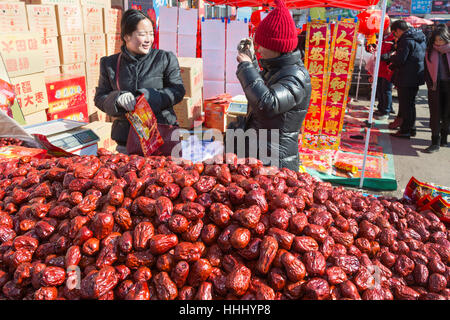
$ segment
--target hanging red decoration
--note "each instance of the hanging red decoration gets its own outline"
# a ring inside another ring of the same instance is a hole
[[[369,36],[373,34],[378,33],[380,28],[381,14],[381,10],[366,10],[357,15],[359,22],[359,33]],[[388,28],[390,24],[390,19],[388,15],[385,15],[384,24],[384,31]]]

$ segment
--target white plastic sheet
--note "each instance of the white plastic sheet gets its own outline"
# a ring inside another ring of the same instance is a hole
[[[237,53],[237,46],[242,39],[249,36],[248,28],[248,24],[243,21],[230,21],[227,26],[226,43],[226,80],[225,78],[226,86],[226,92],[232,94],[232,95],[243,94],[243,91],[236,76],[236,72],[238,63],[236,59]],[[229,88],[234,91],[230,92]]]
[[[198,9],[188,9],[190,10],[180,8],[179,13],[178,44],[178,56],[183,57],[196,57],[197,30],[197,25]]]
[[[159,48],[167,51],[171,51],[175,54],[177,54],[177,43],[178,21],[178,7],[169,8],[165,7],[160,7],[159,28]]]

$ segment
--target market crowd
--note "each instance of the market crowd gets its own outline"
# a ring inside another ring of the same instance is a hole
[[[381,45],[381,59],[378,76],[377,89],[378,110],[374,114],[376,119],[388,119],[390,113],[394,113],[392,106],[392,90],[393,86],[397,87],[399,107],[395,120],[389,124],[389,129],[398,129],[392,136],[402,138],[409,138],[416,136],[416,112],[415,101],[420,86],[426,83],[428,91],[428,99],[430,114],[431,144],[422,152],[429,153],[438,151],[440,147],[447,146],[450,122],[450,38],[448,27],[444,24],[436,25],[427,38],[421,30],[413,28],[402,20],[396,20],[391,25]]]

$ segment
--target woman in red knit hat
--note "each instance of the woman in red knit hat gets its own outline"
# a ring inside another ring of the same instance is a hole
[[[298,172],[300,163],[298,151],[298,136],[309,106],[311,91],[311,83],[309,74],[302,62],[300,52],[297,48],[298,38],[295,24],[289,11],[282,0],[275,0],[276,6],[261,22],[256,31],[254,39],[261,57],[260,61],[263,71],[259,71],[249,56],[240,52],[237,57],[239,64],[237,70],[237,76],[242,86],[248,101],[248,111],[246,116],[244,129],[248,137],[254,137],[248,133],[251,128],[256,132],[257,141],[252,141],[245,145],[246,156],[254,156],[253,152],[249,155],[249,151],[256,149],[257,157],[267,165],[276,165],[281,168],[287,168]]]

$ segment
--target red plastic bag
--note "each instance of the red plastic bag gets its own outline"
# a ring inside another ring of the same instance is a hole
[[[0,80],[0,109],[4,111],[8,116],[12,118],[13,116],[12,112],[11,107],[14,103],[15,95],[13,87],[11,84],[1,79]]]
[[[127,144],[127,152],[130,154],[141,154],[138,143],[139,140],[140,147],[144,156],[149,156],[155,152],[164,142],[158,130],[157,120],[152,110],[143,94],[138,97],[134,111],[126,113],[126,116],[130,123],[133,129],[129,132]]]

